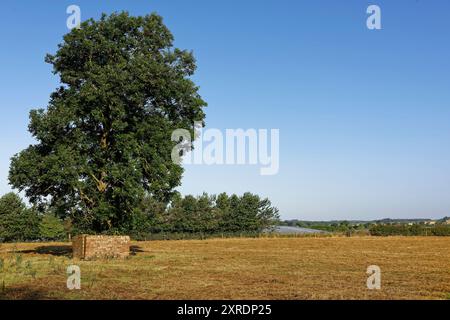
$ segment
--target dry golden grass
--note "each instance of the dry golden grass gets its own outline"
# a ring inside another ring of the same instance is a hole
[[[199,241],[161,241],[133,243],[136,254],[124,260],[81,261],[71,260],[69,244],[4,244],[0,246],[0,258],[4,260],[0,275],[0,297],[4,299],[448,299],[450,291],[450,238],[424,237],[392,237],[386,238],[364,237],[329,237],[325,238],[272,238],[250,239],[219,239]],[[75,263],[81,267],[82,290],[70,291],[66,288],[66,267]],[[369,265],[379,265],[382,271],[382,290],[368,290],[366,286],[367,275],[366,270]]]

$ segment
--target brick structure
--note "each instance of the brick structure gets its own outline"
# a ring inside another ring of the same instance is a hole
[[[92,235],[79,235],[72,238],[73,256],[74,258],[83,259],[108,258],[124,258],[130,255],[130,236],[114,236]]]

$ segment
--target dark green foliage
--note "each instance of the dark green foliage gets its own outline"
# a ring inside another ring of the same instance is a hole
[[[64,223],[61,219],[51,214],[45,214],[42,219],[39,225],[40,237],[43,240],[64,240],[67,234]]]
[[[21,198],[16,194],[11,192],[2,196],[0,199],[0,216],[6,215],[9,214],[22,214],[26,207]]]
[[[256,235],[276,224],[279,218],[278,209],[272,206],[268,199],[261,200],[258,196],[248,193],[241,197],[234,195],[230,197],[224,193],[217,196],[211,196],[206,193],[198,197],[189,195],[184,197],[176,194],[169,205],[160,202],[149,196],[145,197],[135,212],[131,234],[133,238],[142,240],[149,239],[178,239],[203,238],[213,235]]]
[[[269,229],[279,222],[278,209],[272,206],[268,199],[261,199],[259,196],[247,193],[240,197],[236,195],[229,196],[224,193],[217,196],[211,196],[205,193],[197,197],[189,195],[184,197],[177,193],[168,205],[148,195],[143,198],[138,206],[133,209],[130,234],[136,240],[155,239],[202,239],[214,236],[220,236],[224,237],[237,236],[255,237],[260,235],[263,230]],[[63,220],[55,215],[51,209],[42,207],[40,213],[33,208],[28,208],[16,194],[11,193],[0,198],[0,242],[25,241],[44,241],[69,240],[71,234],[78,234],[82,232],[73,225],[70,217]]]
[[[66,35],[56,54],[47,56],[46,60],[60,77],[63,85],[52,94],[47,109],[31,110],[29,130],[38,142],[12,158],[9,179],[12,186],[25,193],[33,205],[46,206],[62,218],[70,216],[77,231],[93,232],[126,233],[142,223],[139,208],[147,194],[158,201],[168,203],[181,180],[183,168],[171,159],[172,150],[176,143],[171,141],[171,134],[176,129],[185,129],[193,132],[193,122],[204,120],[203,108],[206,104],[198,94],[198,88],[190,79],[197,67],[192,53],[174,48],[172,35],[163,23],[161,17],[155,14],[142,17],[133,17],[125,13],[102,16],[99,21],[89,20]]]
[[[68,240],[72,240],[71,239],[74,229],[74,225],[73,227],[72,219],[69,217],[67,217],[67,218],[63,220],[63,226],[65,231],[66,237],[67,235]]]
[[[177,232],[198,233],[196,232],[208,233],[218,229],[219,221],[217,215],[217,211],[215,207],[215,197],[204,194],[196,198],[196,197],[189,195],[183,198],[177,197],[172,203],[167,213],[168,218],[170,222],[168,226],[171,232]]]
[[[450,225],[437,225],[435,226],[429,230],[427,231],[430,231],[430,235],[437,236],[450,236]]]
[[[25,241],[34,240],[39,237],[39,226],[40,218],[36,210],[28,208],[26,206],[22,201],[19,196],[13,193],[9,193],[0,198],[0,242],[15,241]]]
[[[337,222],[329,224],[313,224],[306,226],[303,224],[299,223],[300,228],[301,227],[305,227],[313,229],[331,232],[343,233],[349,235],[356,233],[360,233],[360,231],[365,230],[368,228],[363,224],[352,224],[347,221],[343,221],[341,222]]]
[[[404,224],[387,224],[385,225],[375,225],[371,226],[369,230],[371,235],[376,236],[450,236],[450,225],[441,225],[429,226],[421,224],[408,225]]]
[[[148,198],[141,206],[140,211],[145,212],[139,225],[146,225],[145,230],[150,233],[206,234],[235,233],[258,233],[272,226],[278,221],[279,217],[277,208],[273,207],[268,199],[262,199],[258,196],[247,193],[240,197],[236,195],[229,196],[225,194],[221,194],[218,196],[211,196],[206,193],[198,197],[194,197],[190,195],[183,197],[176,195],[173,200],[167,208],[162,204],[158,205],[156,201]]]

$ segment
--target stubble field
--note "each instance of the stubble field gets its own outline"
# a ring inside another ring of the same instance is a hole
[[[0,244],[0,299],[218,299],[450,299],[450,237],[388,237],[384,238],[368,237],[331,237],[317,238],[298,238],[220,239],[208,240],[132,242],[132,254],[128,259],[116,260],[79,261],[71,258],[71,248],[69,243],[9,244]],[[381,269],[381,290],[368,290],[366,269],[369,265],[378,265]],[[78,265],[81,270],[81,289],[70,291],[66,286],[68,265]]]

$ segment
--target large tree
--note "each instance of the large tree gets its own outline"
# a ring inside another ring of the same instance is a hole
[[[70,215],[75,224],[84,231],[108,232],[126,232],[131,226],[135,210],[146,195],[150,195],[159,201],[167,202],[180,182],[183,170],[180,165],[172,161],[171,154],[176,142],[171,141],[171,135],[174,129],[186,129],[193,133],[193,122],[204,121],[203,107],[207,106],[198,93],[198,88],[190,78],[196,69],[195,60],[191,52],[174,48],[172,35],[158,15],[154,14],[143,17],[133,17],[124,12],[119,14],[103,15],[99,21],[90,19],[66,35],[56,54],[47,56],[46,61],[53,65],[54,73],[60,76],[62,84],[52,95],[47,109],[31,110],[29,130],[38,142],[13,157],[10,169],[9,179],[12,186],[24,192],[33,204],[50,206],[61,218]]]

